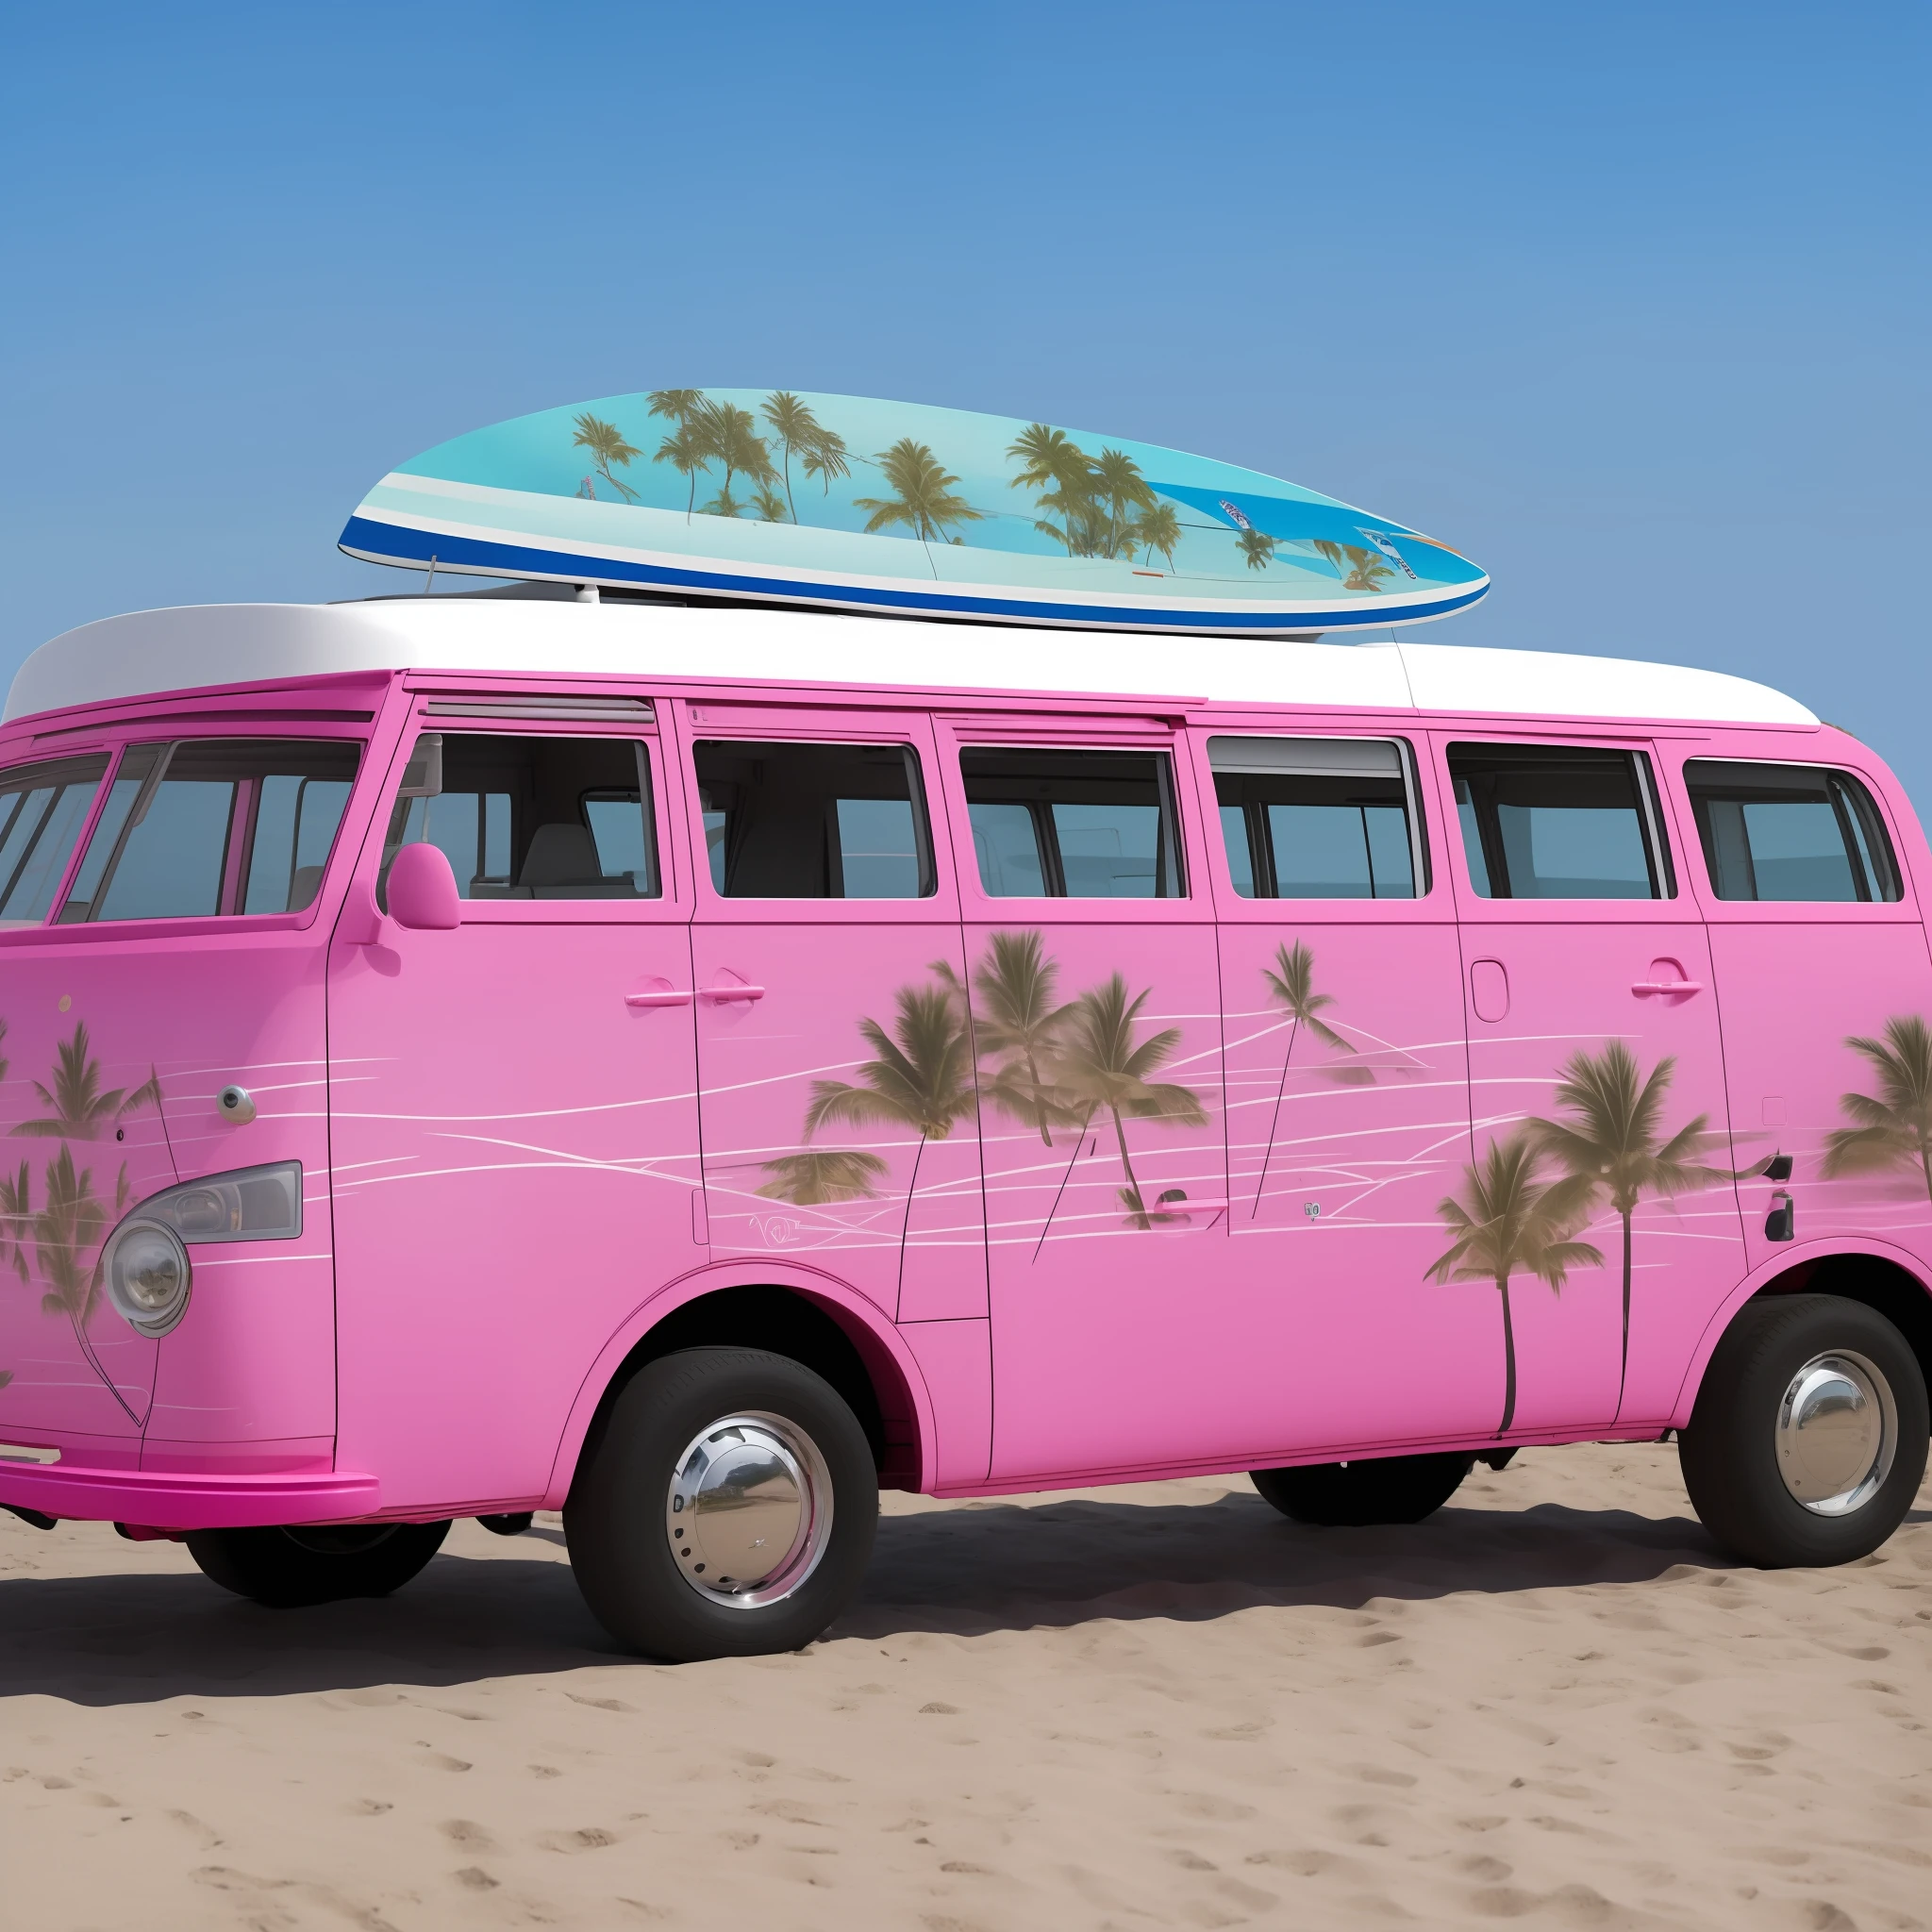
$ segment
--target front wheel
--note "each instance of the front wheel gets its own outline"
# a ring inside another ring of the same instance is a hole
[[[415,1577],[436,1555],[451,1524],[441,1523],[310,1525],[197,1531],[185,1536],[188,1551],[206,1576],[226,1590],[273,1608],[305,1607],[345,1599],[386,1595]]]
[[[642,1654],[681,1661],[795,1650],[819,1636],[856,1598],[870,1556],[877,1519],[877,1478],[867,1439],[852,1410],[822,1377],[790,1358],[750,1350],[707,1347],[679,1352],[644,1366],[617,1396],[573,1484],[563,1518],[573,1569],[589,1607],[618,1641]]]
[[[1291,1520],[1318,1526],[1357,1526],[1420,1524],[1446,1502],[1471,1470],[1474,1458],[1465,1453],[1439,1453],[1372,1458],[1251,1472],[1251,1479],[1263,1498]]]
[[[1795,1294],[1749,1303],[1727,1329],[1711,1357],[1688,1426],[1679,1435],[1680,1465],[1691,1503],[1710,1534],[1745,1561],[1763,1568],[1838,1565],[1871,1553],[1890,1537],[1909,1508],[1925,1471],[1928,1437],[1927,1391],[1918,1361],[1895,1325],[1863,1305],[1832,1295]]]

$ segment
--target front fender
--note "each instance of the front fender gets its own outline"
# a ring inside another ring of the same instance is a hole
[[[720,1290],[742,1287],[788,1289],[819,1305],[851,1335],[863,1356],[868,1344],[884,1355],[900,1378],[911,1408],[918,1438],[918,1489],[927,1491],[935,1480],[934,1452],[937,1435],[931,1394],[915,1357],[894,1326],[873,1303],[830,1275],[793,1261],[750,1259],[706,1264],[669,1283],[637,1306],[610,1336],[584,1377],[566,1422],[541,1507],[562,1508],[591,1424],[613,1377],[645,1335],[679,1307]]]

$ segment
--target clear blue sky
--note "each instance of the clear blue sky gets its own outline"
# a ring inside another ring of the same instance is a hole
[[[1927,134],[1932,12],[1925,5],[1424,5],[509,6],[384,4],[8,8],[0,92],[2,675],[59,628],[143,604],[362,595],[415,581],[336,555],[333,540],[364,488],[394,462],[469,427],[558,403],[652,386],[743,384],[866,393],[1043,418],[1190,448],[1288,476],[1444,537],[1493,572],[1491,597],[1428,637],[1679,659],[1767,678],[1874,743],[1928,803]]]

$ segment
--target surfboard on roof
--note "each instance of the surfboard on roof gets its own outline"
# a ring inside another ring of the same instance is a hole
[[[644,391],[536,412],[458,437],[397,467],[370,491],[341,534],[340,548],[359,558],[444,573],[592,584],[670,596],[743,600],[1009,623],[1287,638],[1421,623],[1473,605],[1490,587],[1484,571],[1440,540],[1280,478],[1145,442],[957,409],[809,392],[716,388]]]

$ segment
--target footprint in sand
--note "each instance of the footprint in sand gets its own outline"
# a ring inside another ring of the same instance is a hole
[[[567,1853],[578,1853],[607,1848],[618,1842],[616,1835],[601,1828],[587,1827],[575,1830],[556,1831],[540,1835],[536,1842],[547,1849]]]

